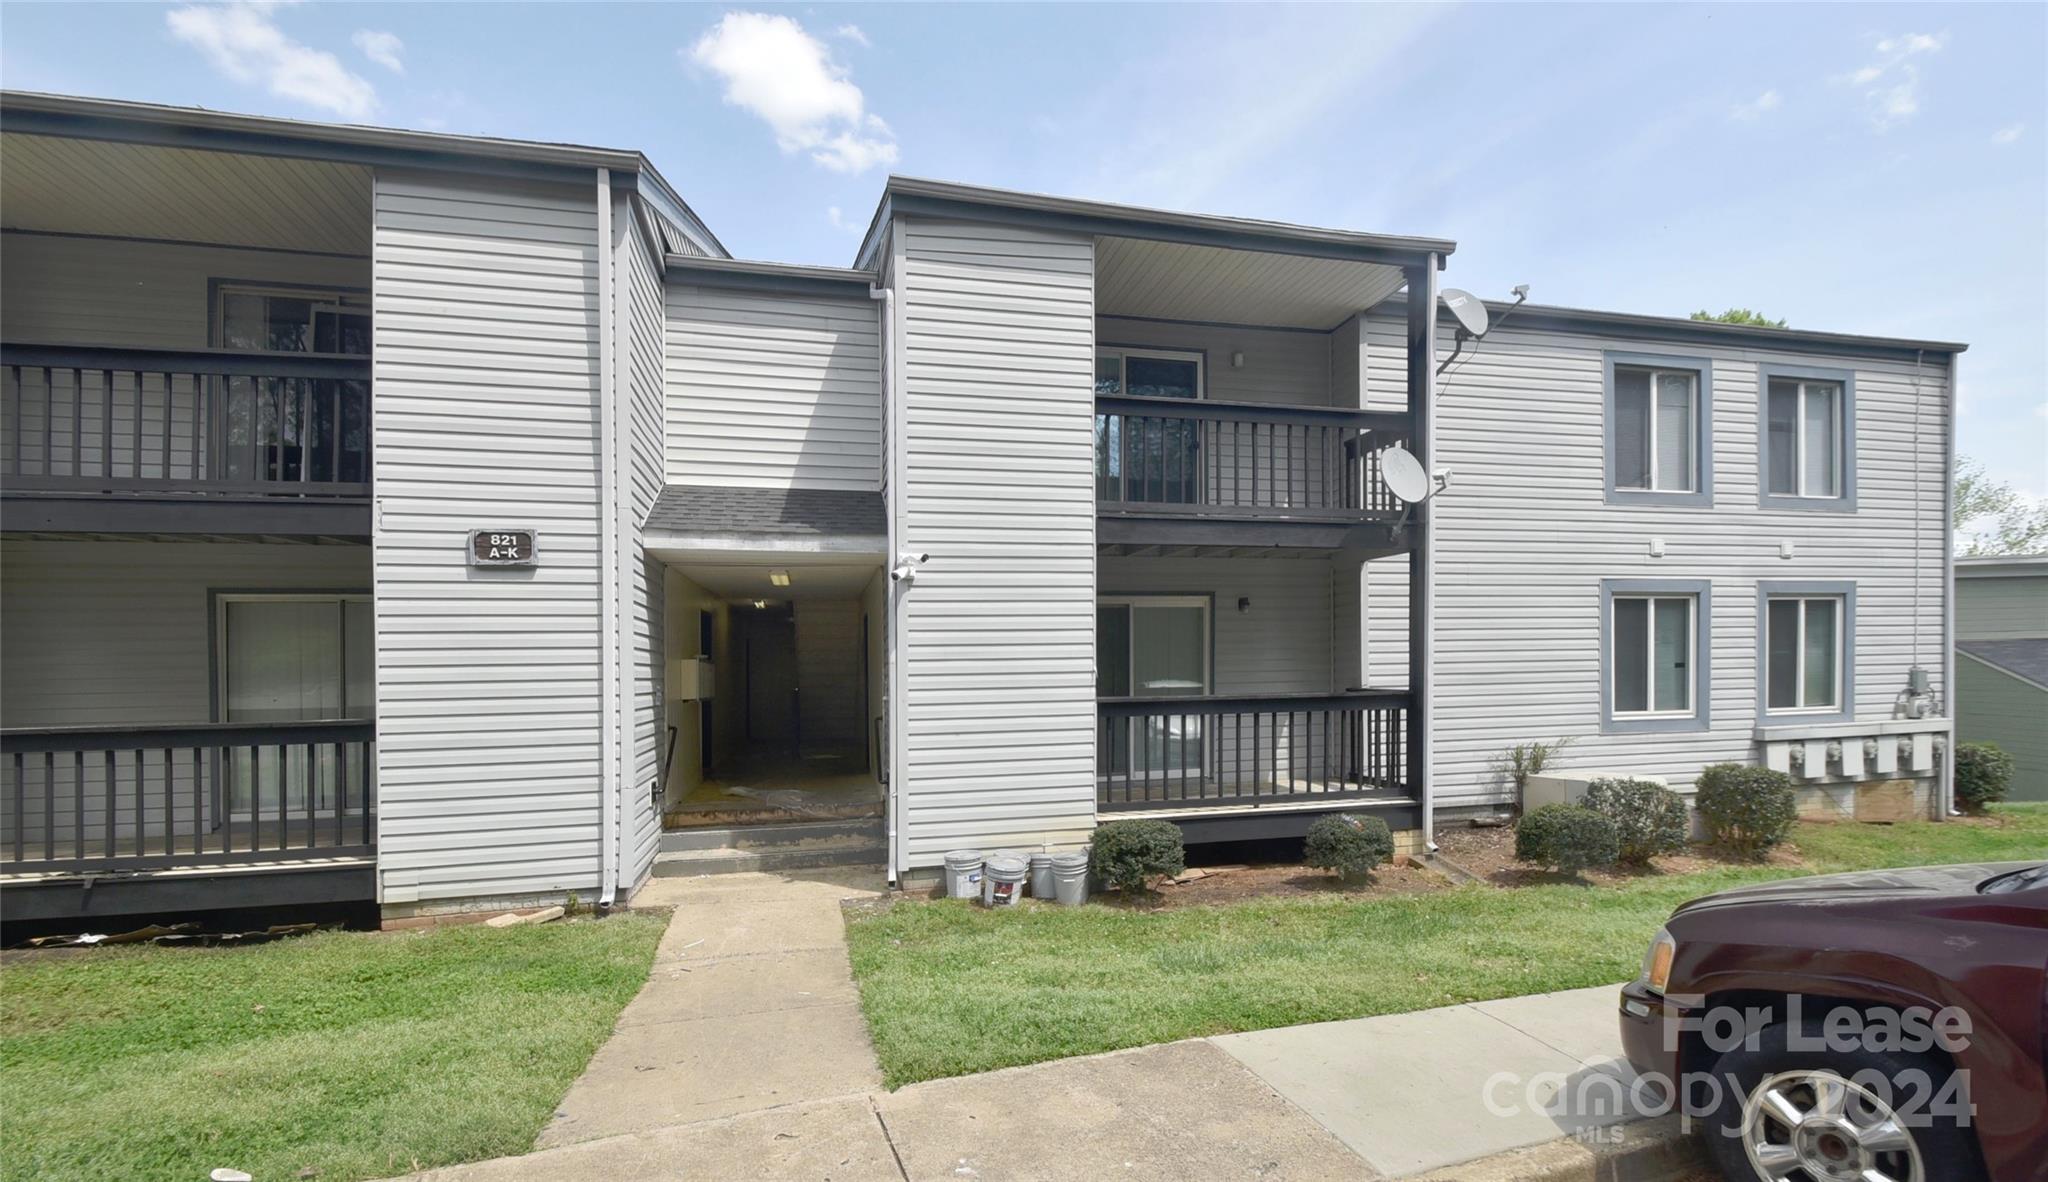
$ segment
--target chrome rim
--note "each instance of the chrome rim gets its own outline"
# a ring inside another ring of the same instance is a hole
[[[1830,1070],[1812,1069],[1779,1073],[1762,1080],[1745,1099],[1741,1132],[1746,1153],[1759,1178],[1772,1182],[1926,1182],[1916,1139],[1888,1103],[1872,1091]]]

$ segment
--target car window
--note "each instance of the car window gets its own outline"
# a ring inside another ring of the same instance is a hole
[[[2011,872],[1991,878],[1980,884],[1979,892],[1985,894],[2011,893],[2032,888],[2048,882],[2048,862],[2040,865]]]

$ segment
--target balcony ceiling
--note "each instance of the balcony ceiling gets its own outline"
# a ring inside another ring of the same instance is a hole
[[[188,241],[366,256],[370,253],[371,173],[363,166],[6,132],[0,135],[0,221],[7,229]]]
[[[1098,314],[1329,330],[1355,313],[1376,305],[1403,287],[1401,269],[1381,264],[1128,238],[1105,237],[1097,240],[1097,308]]]

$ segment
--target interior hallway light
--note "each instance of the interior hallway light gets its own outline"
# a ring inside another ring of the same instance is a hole
[[[772,585],[776,587],[789,587],[791,582],[790,573],[786,570],[770,570],[769,579]]]

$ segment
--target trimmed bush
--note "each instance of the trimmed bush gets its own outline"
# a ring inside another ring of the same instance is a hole
[[[1793,784],[1788,775],[1765,767],[1725,762],[1704,768],[1697,779],[1694,803],[1715,843],[1754,857],[1785,840],[1798,816]]]
[[[1565,874],[1577,874],[1584,869],[1611,865],[1619,858],[1620,841],[1616,825],[1604,815],[1584,806],[1560,803],[1541,806],[1525,814],[1516,826],[1515,855],[1517,859],[1553,868]]]
[[[1178,826],[1163,820],[1124,819],[1109,822],[1098,827],[1091,838],[1090,870],[1105,884],[1119,889],[1128,896],[1143,891],[1154,877],[1179,875],[1186,869],[1183,836]]]
[[[1333,871],[1346,881],[1368,880],[1373,868],[1390,860],[1394,849],[1392,833],[1383,819],[1359,813],[1320,817],[1309,827],[1305,842],[1305,863],[1311,867]]]
[[[1967,813],[1981,813],[1986,805],[2005,799],[2015,768],[2013,757],[1993,743],[1962,743],[1955,747],[1954,792],[1957,802]]]
[[[1655,855],[1683,851],[1687,846],[1688,830],[1686,807],[1681,797],[1660,783],[1638,779],[1598,779],[1589,784],[1582,804],[1612,821],[1618,833],[1620,861],[1643,866]]]

